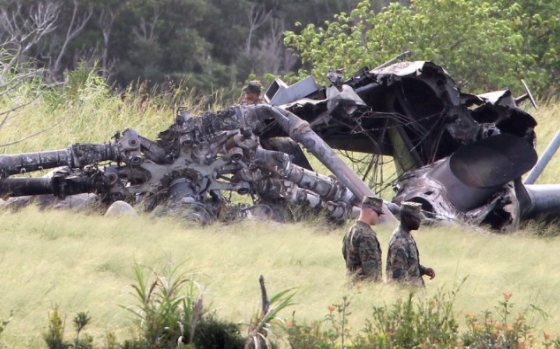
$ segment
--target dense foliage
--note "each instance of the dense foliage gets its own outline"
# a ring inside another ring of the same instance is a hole
[[[330,68],[344,68],[355,71],[365,66],[372,68],[405,51],[412,51],[412,60],[431,60],[445,67],[457,81],[458,85],[470,91],[478,92],[509,87],[521,93],[520,79],[525,78],[531,87],[541,93],[546,93],[556,82],[558,62],[555,52],[559,34],[558,13],[559,3],[539,1],[535,2],[467,0],[416,0],[409,6],[393,3],[380,12],[373,11],[370,1],[362,1],[351,13],[341,13],[321,28],[309,23],[300,33],[290,32],[286,34],[286,44],[299,52],[306,68],[300,71],[300,76],[309,72],[321,77]]]
[[[318,1],[276,0],[255,1],[199,0],[58,0],[54,1],[0,0],[0,56],[3,63],[16,54],[19,62],[34,62],[35,67],[43,67],[50,81],[61,81],[66,71],[74,69],[81,60],[91,65],[97,61],[103,77],[122,89],[132,82],[143,81],[166,88],[172,82],[187,80],[189,85],[203,91],[236,87],[251,76],[282,75],[298,71],[322,76],[329,67],[353,70],[367,66],[371,68],[404,51],[413,51],[413,60],[432,60],[447,68],[460,85],[478,90],[509,87],[520,88],[519,78],[525,78],[533,89],[543,94],[548,92],[560,73],[556,48],[560,42],[559,0],[548,1],[428,0],[407,1],[333,0]]]
[[[24,53],[27,57],[36,59],[39,65],[48,68],[50,75],[59,81],[66,70],[72,70],[80,60],[90,62],[99,61],[105,77],[123,87],[131,82],[148,80],[153,83],[165,84],[172,80],[188,79],[190,84],[204,90],[233,86],[238,82],[242,82],[251,74],[262,75],[266,73],[281,74],[288,72],[296,66],[297,60],[283,47],[282,34],[285,29],[293,29],[296,21],[307,23],[321,23],[337,12],[350,10],[358,0],[330,0],[324,1],[270,0],[262,1],[240,0],[126,0],[60,0],[52,1],[0,0],[0,12],[2,19],[0,26],[0,42],[6,42],[13,38],[22,39],[24,35],[38,27],[37,22],[52,23],[52,27]],[[24,40],[23,45],[30,43],[33,36]],[[13,42],[16,47],[21,42]]]
[[[158,276],[151,286],[145,283],[142,276],[134,286],[141,308],[133,313],[139,317],[139,338],[125,340],[121,345],[112,333],[107,335],[105,349],[163,349],[182,348],[186,349],[207,348],[249,349],[254,348],[276,348],[277,344],[267,338],[272,336],[285,342],[291,349],[326,349],[347,348],[351,349],[432,348],[470,348],[491,349],[560,348],[560,338],[544,332],[541,338],[527,319],[528,314],[541,309],[528,308],[511,315],[514,309],[510,293],[504,292],[503,298],[493,310],[486,310],[482,315],[466,314],[464,326],[460,326],[454,304],[457,291],[441,292],[430,298],[424,298],[411,289],[406,299],[398,299],[395,303],[373,308],[371,318],[365,320],[364,326],[358,333],[347,326],[351,303],[345,296],[340,303],[328,305],[328,313],[323,320],[310,323],[301,323],[293,316],[291,321],[284,321],[275,314],[268,319],[276,318],[276,332],[269,325],[266,331],[260,331],[258,336],[252,337],[251,325],[247,341],[240,333],[239,325],[218,319],[213,315],[204,314],[202,306],[202,296],[197,300],[193,292],[192,280],[184,278],[170,278]],[[76,333],[73,343],[65,339],[65,326],[60,310],[56,306],[49,315],[49,326],[43,337],[49,349],[95,349],[93,337],[87,334],[79,336],[90,320],[88,313],[78,313],[73,321]],[[291,296],[286,296],[288,289],[275,296],[284,298],[285,303],[276,309],[281,310],[290,305]],[[273,296],[271,304],[276,303]]]

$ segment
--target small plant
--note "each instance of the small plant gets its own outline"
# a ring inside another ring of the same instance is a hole
[[[348,316],[352,314],[349,311],[350,302],[346,296],[344,296],[341,303],[332,304],[327,307],[328,313],[322,321],[315,321],[309,325],[305,324],[299,325],[293,315],[292,320],[285,325],[285,329],[288,336],[288,341],[291,348],[297,349],[318,348],[325,349],[338,347],[340,342],[340,347],[345,348],[346,339],[350,336],[350,330],[348,327]]]
[[[203,307],[203,291],[201,286],[191,278],[189,274],[180,273],[178,267],[173,268],[162,274],[150,269],[154,276],[151,281],[146,277],[142,268],[136,264],[135,268],[136,282],[133,286],[134,292],[133,294],[139,303],[136,307],[125,307],[133,313],[140,332],[140,337],[134,340],[128,340],[119,348],[126,349],[184,349],[209,348],[242,349],[244,341],[237,324],[217,320],[215,316],[207,313]]]
[[[49,349],[67,349],[71,347],[70,343],[65,342],[64,339],[65,320],[62,316],[59,309],[58,305],[55,305],[49,315],[49,323],[48,330],[42,335]]]
[[[499,302],[499,306],[496,308],[499,316],[498,320],[495,320],[491,311],[485,311],[482,317],[478,317],[471,314],[467,314],[467,331],[462,337],[464,345],[468,347],[504,349],[529,348],[533,347],[535,340],[532,334],[532,327],[527,324],[524,312],[518,312],[516,317],[511,321],[510,317],[512,305],[510,301],[512,294],[507,292],[503,292],[503,300]],[[552,341],[549,345],[553,345]]]
[[[264,278],[261,274],[259,280],[261,288],[262,304],[262,308],[260,314],[256,313],[252,318],[248,326],[248,337],[245,345],[245,349],[253,348],[258,349],[263,345],[269,349],[272,345],[267,337],[271,334],[271,323],[275,320],[282,321],[278,316],[280,311],[293,304],[292,300],[295,295],[294,289],[288,289],[281,291],[275,295],[269,300],[264,282]]]
[[[76,349],[89,349],[93,348],[93,337],[87,335],[83,336],[86,338],[80,338],[80,334],[85,327],[90,322],[91,318],[87,312],[79,312],[73,320],[73,323],[76,331],[76,335],[73,348]]]
[[[195,335],[198,323],[202,316],[203,308],[203,299],[201,294],[199,299],[195,302],[188,302],[183,300],[182,304],[183,304],[182,320],[180,323],[182,336],[181,337],[183,342],[188,343],[192,343]],[[192,287],[189,291],[189,295],[194,294]]]
[[[105,341],[105,349],[118,349],[122,347],[118,344],[117,339],[115,333],[111,332],[110,332],[106,334]]]
[[[551,337],[547,332],[543,332],[543,335],[544,339],[542,343],[543,348],[545,349],[549,349],[553,348],[556,349],[560,349],[560,337],[552,338]]]
[[[346,346],[345,345],[345,339],[350,336],[348,325],[348,316],[352,314],[349,311],[350,302],[346,296],[344,296],[341,303],[337,303],[333,304],[328,307],[329,312],[326,316],[325,320],[330,324],[331,328],[326,333],[330,340],[333,347],[335,346],[339,339],[342,347]]]
[[[301,324],[298,323],[295,317],[295,311],[292,315],[292,319],[285,324],[284,328],[287,335],[287,341],[291,349],[312,349],[323,348],[321,349],[331,348],[331,341],[328,335],[326,335],[322,328],[323,321],[316,321],[310,324],[305,323]]]
[[[455,291],[448,294],[440,291],[433,299],[413,301],[415,293],[410,293],[406,300],[399,299],[390,307],[374,307],[372,320],[367,320],[364,335],[355,338],[355,347],[373,348],[451,348],[456,346],[458,325],[455,319],[452,307],[454,301]]]
[[[319,349],[344,348],[347,340],[351,335],[348,325],[348,316],[352,314],[349,310],[350,302],[345,295],[341,302],[332,304],[327,307],[328,312],[324,319],[320,321],[316,321],[309,324],[306,323],[298,324],[294,313],[290,322],[289,320],[284,327],[287,334],[287,340],[291,348],[296,349]]]
[[[185,344],[192,342],[197,322],[202,314],[202,293],[195,301],[195,286],[199,286],[186,274],[178,272],[178,267],[170,270],[164,276],[155,271],[151,270],[154,275],[154,280],[149,282],[140,266],[136,265],[134,269],[137,283],[133,285],[135,297],[140,304],[135,308],[125,307],[135,315],[141,334],[140,342],[145,344],[150,348],[176,348],[178,339]]]
[[[49,323],[48,330],[42,335],[49,349],[67,349],[71,348],[76,349],[93,349],[93,337],[87,335],[80,339],[80,333],[89,322],[91,319],[87,314],[87,312],[79,312],[73,320],[76,331],[76,335],[74,343],[69,342],[64,339],[65,325],[65,319],[59,309],[58,305],[55,305],[49,315]]]
[[[207,348],[234,349],[243,349],[245,344],[245,340],[241,335],[239,325],[219,320],[218,320],[214,314],[206,314],[202,320],[198,324],[196,328],[196,333],[191,344],[181,347],[185,349],[192,349],[196,348],[200,349]]]

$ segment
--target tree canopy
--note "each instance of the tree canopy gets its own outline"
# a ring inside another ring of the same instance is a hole
[[[91,66],[95,60],[107,79],[121,88],[134,81],[148,81],[152,83],[164,83],[169,80],[188,80],[189,84],[204,90],[241,84],[249,75],[282,74],[289,72],[298,64],[298,60],[283,47],[283,30],[293,29],[296,21],[319,24],[337,12],[351,9],[358,0],[326,0],[322,1],[276,0],[255,1],[245,0],[60,0],[41,1],[21,0],[0,0],[0,11],[3,15],[0,42],[6,42],[33,30],[30,18],[45,17],[47,5],[54,16],[53,30],[45,35],[26,52],[27,57],[35,59],[39,66],[47,68],[53,79],[60,79],[65,71],[74,69],[80,61],[87,61]],[[7,26],[13,26],[14,32],[6,30]]]
[[[413,60],[431,60],[445,67],[461,86],[476,91],[508,87],[514,89],[522,88],[518,79],[525,78],[531,88],[543,95],[555,87],[560,67],[556,50],[560,43],[560,0],[469,0],[379,0],[261,0],[54,0],[44,1],[22,0],[0,0],[0,44],[3,69],[13,70],[17,61],[27,61],[44,70],[52,82],[62,80],[66,71],[75,69],[81,61],[91,66],[96,62],[103,76],[110,84],[121,88],[138,81],[165,86],[170,81],[186,80],[189,85],[203,91],[239,86],[250,77],[257,76],[313,73],[319,78],[331,68],[359,69],[365,66],[373,67],[405,51],[413,51]],[[15,55],[18,59],[7,65]]]
[[[352,71],[367,67],[372,68],[405,51],[412,51],[414,60],[430,60],[444,67],[461,87],[473,92],[478,92],[506,88],[516,89],[521,93],[520,79],[526,79],[530,87],[543,94],[555,83],[559,63],[555,53],[558,38],[558,10],[560,2],[528,1],[522,2],[506,0],[492,2],[484,0],[415,0],[408,6],[395,2],[378,12],[373,10],[370,1],[361,1],[353,11],[336,15],[334,20],[326,22],[323,28],[310,23],[299,32],[286,32],[285,44],[299,53],[304,66],[299,72],[300,76],[309,73],[319,77],[332,68],[345,68]]]

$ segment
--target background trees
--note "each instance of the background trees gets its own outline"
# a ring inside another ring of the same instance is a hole
[[[3,23],[23,32],[22,22],[32,14],[53,15],[52,27],[22,52],[18,56],[18,60],[33,60],[37,67],[45,67],[51,80],[62,80],[64,71],[74,69],[79,61],[85,61],[92,65],[96,60],[103,76],[121,88],[134,81],[148,81],[153,84],[176,80],[187,79],[189,84],[203,90],[239,85],[251,74],[262,75],[266,73],[283,74],[293,69],[299,61],[283,46],[283,32],[287,29],[293,29],[296,21],[319,24],[339,11],[352,9],[358,0],[334,0],[301,2],[296,0],[281,1],[277,0],[254,1],[244,0],[69,0],[44,1],[18,0],[0,0],[0,5],[3,15]],[[3,42],[11,40],[11,31],[3,30],[0,37]]]
[[[374,11],[370,1],[363,1],[350,13],[337,15],[333,21],[327,22],[325,28],[308,25],[299,33],[287,32],[285,43],[299,53],[306,69],[300,70],[300,75],[309,71],[316,75],[320,75],[331,67],[356,70],[366,66],[372,68],[405,51],[413,51],[412,60],[431,60],[445,67],[460,86],[470,91],[477,92],[506,88],[521,89],[520,79],[524,77],[535,90],[544,93],[555,80],[558,63],[555,53],[556,44],[553,33],[558,33],[558,10],[549,7],[549,3],[536,5],[528,1],[524,4],[514,1],[491,2],[483,0],[416,0],[409,6],[394,2],[379,12]]]
[[[63,81],[65,72],[74,69],[80,61],[92,65],[96,61],[102,76],[119,89],[139,80],[164,87],[171,81],[186,80],[188,85],[202,91],[240,86],[249,76],[282,75],[298,71],[302,74],[312,72],[320,77],[331,67],[352,70],[366,66],[373,67],[402,52],[410,50],[415,60],[432,60],[444,66],[461,86],[469,89],[520,88],[519,78],[525,78],[531,87],[542,94],[548,93],[560,74],[556,48],[560,43],[560,1],[467,0],[309,0],[82,0],[0,0],[0,12],[2,16],[0,36],[2,62],[6,63],[15,56],[18,63],[25,62],[43,70],[49,82]],[[33,32],[30,26],[38,15],[51,20],[48,29]],[[22,47],[14,44],[27,33],[33,33]],[[13,73],[14,62],[10,65],[3,64]]]

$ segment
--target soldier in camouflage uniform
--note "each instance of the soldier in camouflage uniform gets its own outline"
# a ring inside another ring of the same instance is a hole
[[[383,199],[372,197],[364,197],[359,218],[344,237],[343,242],[342,254],[346,263],[347,274],[352,277],[352,281],[360,281],[365,279],[377,282],[382,282],[382,252],[376,234],[370,226],[378,223],[379,215],[382,215]]]
[[[411,234],[411,230],[417,230],[420,226],[423,216],[421,212],[421,204],[412,202],[403,202],[401,206],[400,214],[401,220],[400,226],[393,232],[389,245],[386,268],[387,282],[398,282],[412,286],[420,287],[424,287],[423,275],[428,275],[432,280],[435,276],[435,271],[431,268],[424,267],[419,261],[419,254],[416,243]]]
[[[260,81],[256,80],[252,80],[245,85],[242,90],[244,94],[243,99],[241,103],[243,105],[253,105],[260,104],[264,102],[261,97],[262,87]]]

